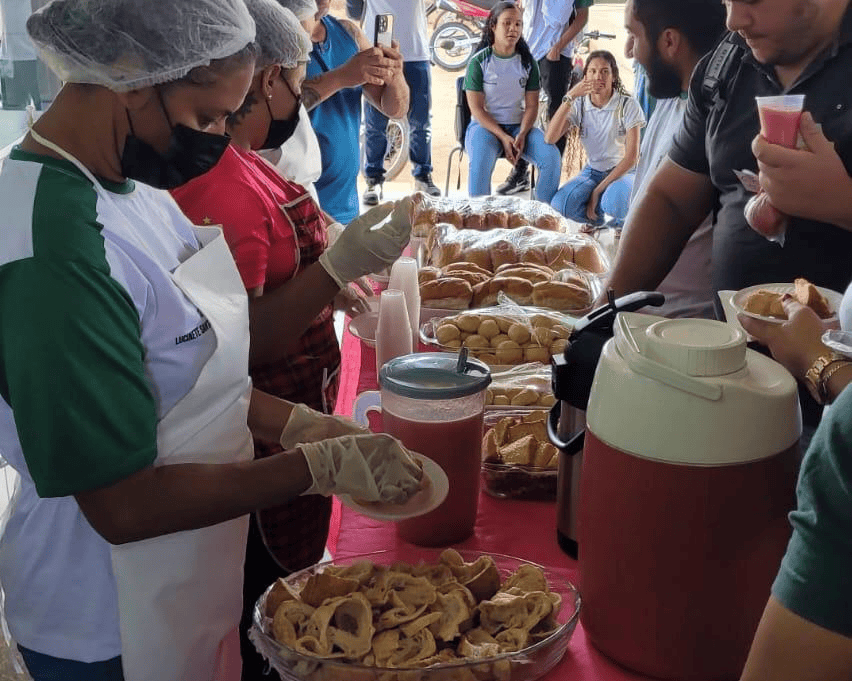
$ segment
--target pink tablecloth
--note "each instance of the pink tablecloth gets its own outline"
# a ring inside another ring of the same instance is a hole
[[[454,547],[477,551],[509,554],[542,564],[567,570],[570,578],[577,584],[577,564],[559,549],[556,539],[556,516],[554,503],[499,500],[482,493],[474,536]],[[336,558],[389,549],[406,544],[396,536],[394,525],[370,519],[336,503],[328,545]],[[590,645],[582,626],[578,625],[569,645],[568,651],[560,664],[545,677],[545,681],[647,681],[648,677],[633,673],[615,664]],[[343,338],[341,380],[336,412],[351,416],[353,402],[360,392],[376,389],[375,352],[363,346],[347,332]]]

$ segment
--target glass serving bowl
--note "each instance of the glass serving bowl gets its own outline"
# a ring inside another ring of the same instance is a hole
[[[476,681],[488,679],[503,681],[529,681],[539,678],[555,667],[562,658],[579,619],[581,600],[578,590],[567,578],[567,571],[541,566],[529,561],[506,555],[460,550],[459,553],[465,562],[472,562],[484,554],[494,559],[502,581],[523,564],[531,564],[543,570],[551,591],[562,596],[561,608],[557,617],[557,628],[541,641],[521,650],[473,660],[461,660],[420,668],[398,668],[376,667],[333,659],[323,659],[301,653],[274,639],[271,633],[271,620],[265,613],[266,599],[272,586],[261,596],[254,608],[253,623],[249,636],[258,650],[285,681]],[[320,563],[284,578],[289,585],[300,588],[311,575],[321,572],[329,565],[347,565],[365,559],[387,566],[399,561],[415,564],[421,561],[431,564],[437,564],[442,550],[406,546],[386,551],[359,555]]]

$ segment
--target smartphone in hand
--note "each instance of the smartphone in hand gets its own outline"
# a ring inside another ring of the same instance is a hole
[[[392,45],[394,17],[392,14],[378,14],[375,18],[375,22],[374,45],[380,47],[385,47],[390,48]]]

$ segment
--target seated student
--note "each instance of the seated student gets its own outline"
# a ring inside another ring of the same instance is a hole
[[[608,51],[600,50],[591,53],[586,62],[582,80],[570,90],[553,116],[545,134],[545,141],[552,142],[564,136],[573,125],[579,127],[579,136],[589,160],[585,168],[575,177],[557,191],[551,202],[552,206],[571,220],[590,226],[603,225],[605,213],[612,218],[612,226],[620,229],[627,214],[634,176],[632,171],[638,160],[641,127],[645,124],[645,117],[638,102],[624,91],[615,57]]]
[[[538,200],[549,203],[559,185],[560,157],[556,147],[545,142],[542,132],[534,126],[538,111],[539,83],[538,67],[521,35],[522,19],[516,3],[504,1],[496,4],[491,10],[478,48],[468,66],[464,86],[472,117],[465,136],[465,147],[470,158],[469,189],[470,197],[491,194],[491,176],[501,151],[513,165],[521,156],[534,163],[540,171],[535,193]]]

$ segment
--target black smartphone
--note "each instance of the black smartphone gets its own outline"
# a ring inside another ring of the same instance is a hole
[[[392,45],[394,16],[391,14],[378,14],[375,18],[375,23],[374,46],[382,46],[390,48]]]

